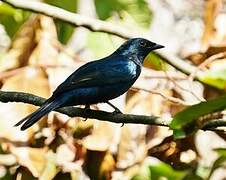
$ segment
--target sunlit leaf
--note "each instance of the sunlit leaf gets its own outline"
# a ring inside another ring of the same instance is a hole
[[[226,95],[224,95],[215,99],[200,103],[187,108],[184,110],[176,114],[173,119],[170,125],[171,128],[174,129],[179,129],[183,127],[185,125],[195,120],[199,117],[213,112],[222,110],[226,108]]]
[[[222,69],[224,70],[211,70],[207,71],[200,76],[199,79],[204,82],[217,88],[222,89],[226,89],[226,69]]]
[[[46,162],[45,156],[47,152],[46,149],[40,148],[21,147],[20,147],[13,147],[9,150],[17,157],[17,161],[18,161],[20,165],[27,167],[34,177],[39,177],[42,173],[43,170],[46,165],[47,161]]]
[[[198,118],[204,115],[215,112],[216,111],[224,110],[226,107],[226,95],[225,95],[215,99],[200,103],[187,108],[185,110],[181,111],[175,115],[170,125],[170,126],[174,131],[174,137],[177,138],[183,138],[188,135],[194,132],[197,128],[196,124],[195,123]]]
[[[110,35],[105,33],[90,33],[88,34],[87,43],[87,47],[91,49],[93,51],[95,58],[102,58],[107,55],[111,54],[115,49],[121,45],[122,41],[120,38],[113,36]]]
[[[9,15],[14,16],[17,10],[14,8],[4,3],[0,3],[0,15]]]
[[[151,173],[149,167],[150,166],[144,166],[140,168],[138,173],[134,176],[130,179],[132,180],[151,180]]]
[[[129,14],[140,26],[145,27],[149,27],[151,20],[151,12],[146,1],[144,0],[99,0],[95,0],[96,10],[98,15],[100,19],[105,20],[109,18],[114,14],[117,13],[119,17],[123,18],[122,13],[125,12]]]
[[[28,59],[36,43],[35,36],[35,32],[38,25],[38,18],[36,17],[31,17],[20,28],[20,29],[15,36],[8,51],[7,52],[0,56],[0,71],[5,71],[10,69],[14,69],[25,65],[28,63]]]
[[[55,176],[57,174],[56,161],[56,155],[51,151],[47,152],[45,155],[45,159],[46,161],[45,166],[40,177],[38,178],[41,180],[52,180]]]
[[[146,67],[150,67],[156,70],[165,70],[165,67],[166,65],[158,55],[154,53],[149,53],[147,57],[145,58],[144,65]]]
[[[215,170],[221,167],[225,167],[226,163],[226,156],[222,155],[216,159],[213,164],[211,170],[209,174],[209,177],[211,177]]]
[[[207,1],[206,4],[204,14],[204,18],[205,26],[203,35],[202,40],[202,48],[204,49],[208,48],[208,47],[212,42],[215,37],[215,30],[216,32],[215,25],[215,21],[217,16],[220,11],[220,9],[222,5],[222,1],[216,0],[210,0],[212,1]]]
[[[224,156],[226,157],[226,148],[218,148],[214,149],[219,155]]]
[[[19,141],[23,142],[27,141],[34,132],[34,128],[32,131],[32,127],[29,131],[23,131],[25,132],[20,131],[18,128],[13,127],[13,125],[28,114],[34,111],[35,107],[31,105],[22,103],[0,103],[0,137],[3,138],[8,139],[12,141]],[[2,90],[9,91],[18,91],[31,93],[42,96],[43,97],[48,97],[49,95],[49,91],[48,82],[46,78],[45,74],[42,70],[33,68],[26,68],[22,70],[21,69],[20,73],[15,76],[12,77],[7,79],[3,85]],[[37,125],[36,128],[37,130]]]
[[[191,174],[186,175],[183,179],[184,180],[204,180],[204,179],[197,175],[193,172],[189,173]]]
[[[159,179],[160,177],[164,177],[168,179],[169,180],[180,180],[185,176],[186,172],[187,171],[182,171],[174,170],[170,165],[163,163],[161,163],[155,166],[153,165],[154,166],[149,166],[151,174],[151,179]]]
[[[88,151],[86,157],[87,155],[84,165],[87,170],[87,173],[91,179],[111,179],[110,177],[115,165],[115,162],[111,153],[107,152],[93,151]]]
[[[3,26],[4,25],[6,31],[11,38],[13,38],[15,34],[22,24],[27,20],[31,13],[30,12],[26,12],[21,10],[15,9],[8,5],[3,3],[1,3],[0,6],[0,22]]]

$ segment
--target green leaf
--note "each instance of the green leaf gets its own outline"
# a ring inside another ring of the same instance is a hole
[[[206,83],[217,88],[222,89],[226,89],[226,69],[222,69],[224,70],[210,70],[205,72],[201,75],[198,77],[201,81]]]
[[[219,154],[217,155],[224,156],[226,157],[226,148],[215,148],[217,149],[213,149]]]
[[[47,161],[44,169],[43,170],[43,171],[40,177],[38,178],[41,180],[53,179],[57,173],[56,160],[56,154],[51,151],[49,151],[48,153],[47,151],[46,157],[45,157]]]
[[[187,175],[188,171],[181,171],[173,169],[170,165],[163,162],[161,162],[155,165],[145,165],[142,167],[141,167],[139,171],[131,180],[160,180],[164,178],[165,178],[168,180],[181,180]]]
[[[198,118],[204,115],[218,111],[222,110],[226,108],[226,94],[222,96],[215,99],[200,103],[187,108],[184,110],[176,114],[173,119],[169,127],[175,130],[176,129],[180,130],[187,125],[193,125],[193,124],[197,119]]]
[[[73,26],[68,24],[64,22],[57,22],[56,24],[57,28],[57,32],[59,41],[64,44],[66,44],[69,40],[71,37],[74,31],[74,27]]]
[[[74,31],[74,27],[73,26],[69,24],[59,20],[55,20],[56,26],[57,26],[57,30],[58,38],[61,43],[66,44],[71,37]],[[77,10],[77,0],[63,0],[65,1],[59,0],[45,0],[46,3],[59,7],[72,12],[76,12]]]
[[[204,180],[204,179],[197,175],[192,173],[191,173],[187,175],[182,179],[185,180]]]
[[[90,32],[88,35],[87,40],[87,47],[92,50],[92,51],[94,54],[96,59],[98,59],[110,54],[114,51],[115,51],[115,49],[121,45],[122,41],[121,39],[115,36],[110,35],[105,33],[94,32]]]
[[[206,179],[210,179],[210,178],[215,170],[226,165],[226,156],[221,156],[216,160],[214,161],[216,162],[214,162],[209,175],[209,178]]]
[[[0,3],[0,15],[7,15],[14,16],[14,14],[15,14],[17,10],[16,9],[12,7],[7,4],[3,3]]]
[[[125,18],[123,15],[124,11],[125,12],[131,16],[137,24],[138,24],[142,27],[147,28],[150,26],[151,20],[151,15],[152,17],[151,11],[148,6],[148,3],[144,0],[99,0],[95,0],[96,11],[99,18],[103,20],[105,20],[109,18],[114,14],[117,14],[121,19]]]
[[[160,177],[164,177],[168,179],[166,180],[179,180],[183,179],[183,178],[186,174],[188,172],[184,171],[181,171],[175,170],[169,165],[165,163],[161,163],[155,166],[149,166],[149,167],[151,174],[151,179],[155,179],[157,180],[162,178]]]
[[[149,53],[147,57],[146,57],[144,62],[146,63],[147,62],[151,64],[155,70],[164,70],[166,69],[166,65],[159,56],[155,53],[151,52],[152,53]]]
[[[173,131],[173,135],[175,139],[181,139],[185,138],[189,135],[185,130],[181,129],[176,129]]]
[[[16,9],[6,4],[2,3],[0,5],[0,22],[4,27],[8,35],[12,38],[13,38],[15,34],[22,24],[27,20],[31,13],[29,12],[24,11]]]
[[[135,175],[135,176],[130,179],[132,180],[150,180],[151,178],[151,176],[149,166],[145,166],[147,165],[143,166],[139,169],[139,173]]]

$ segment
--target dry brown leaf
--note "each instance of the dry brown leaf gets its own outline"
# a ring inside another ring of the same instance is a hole
[[[219,70],[219,71],[221,70],[225,70],[226,68],[226,59],[220,59],[222,60],[217,60],[213,61],[210,65],[209,63],[209,69],[214,70]]]
[[[110,180],[112,172],[115,166],[115,162],[113,157],[111,153],[107,152],[93,151],[88,150],[87,155],[84,164],[85,169],[90,178],[95,179],[103,179]]]
[[[169,131],[165,128],[161,128],[153,127],[151,131],[152,135],[149,135],[150,131],[147,132],[147,126],[141,125],[126,124],[122,129],[117,159],[117,168],[124,168],[129,167],[138,163],[141,163],[145,158],[147,151],[147,140],[149,144],[149,141],[152,140],[154,145],[158,138],[159,139],[158,141],[162,140],[165,136],[169,134]],[[137,92],[130,91],[127,93],[127,97],[126,112],[134,114],[139,114],[154,115],[159,116],[168,111],[169,109],[169,104],[165,103],[168,102],[163,98],[161,96],[149,93],[148,93],[141,90]],[[145,89],[151,89],[157,86],[160,81],[151,81],[149,84],[149,81],[144,81],[137,83],[137,87],[145,87]],[[162,93],[170,92],[170,90],[162,90]],[[158,137],[154,135],[158,133]]]
[[[1,103],[0,106],[0,115],[1,119],[0,128],[0,137],[8,139],[14,141],[27,141],[32,133],[33,132],[32,127],[30,130],[23,132],[21,131],[17,128],[13,127],[13,125],[28,114],[34,111],[35,107],[31,105],[20,103]],[[50,93],[49,92],[48,82],[45,74],[42,70],[29,67],[26,68],[22,70],[21,69],[21,73],[6,80],[2,88],[2,90],[9,91],[19,91],[31,93],[42,97],[48,97]]]
[[[29,20],[21,27],[20,31],[18,31],[16,36],[9,49],[7,53],[3,58],[3,59],[0,64],[0,72],[3,71],[5,71],[9,69],[12,69],[20,67],[26,65],[28,61],[28,59],[32,51],[36,44],[35,37],[35,31],[36,29],[39,25],[37,16],[31,16]]]
[[[99,122],[95,120],[94,121],[94,128],[92,134],[85,137],[83,141],[83,145],[89,150],[96,151],[103,151],[103,152],[107,151],[110,147],[113,141],[115,131],[114,124],[110,123],[103,122]]]
[[[45,161],[46,161],[44,169],[42,172],[41,176],[38,178],[41,180],[52,180],[55,176],[57,174],[56,161],[56,157],[54,153],[51,150],[49,151],[45,154]]]
[[[183,139],[175,140],[174,141],[173,136],[168,136],[170,137],[165,138],[161,143],[149,149],[148,154],[157,158],[162,161],[167,163],[171,165],[175,168],[182,168],[188,165],[181,161],[182,153],[188,152],[186,155],[185,153],[183,159],[185,159],[190,162],[186,162],[195,164],[197,160],[198,155],[197,154],[196,155],[197,151],[194,140],[194,136],[190,136],[190,137]],[[189,157],[189,152],[192,151],[195,155]]]
[[[36,28],[35,39],[37,43],[37,45],[34,50],[33,50],[31,55],[29,58],[29,64],[43,66],[49,66],[56,65],[56,62],[55,64],[58,55],[58,51],[54,45],[53,43],[55,42],[59,42],[57,40],[57,36],[56,29],[55,25],[52,19],[52,18],[41,15],[39,17],[38,15],[39,21],[39,26]]]
[[[222,6],[222,0],[209,0],[206,2],[206,6],[204,16],[205,27],[204,32],[202,39],[202,50],[205,51],[209,46],[212,42],[212,41],[215,37],[215,30],[214,23],[217,16]]]
[[[39,148],[21,147],[13,147],[13,145],[10,149],[10,150],[17,158],[19,164],[28,168],[30,171],[35,177],[39,177],[41,174],[44,168],[46,162],[45,160],[45,156],[47,152],[47,149]]]
[[[39,179],[48,180],[52,179],[56,174],[57,173],[56,169],[55,160],[56,159],[54,153],[50,151],[49,151],[45,148],[40,148],[20,147],[16,147],[12,146],[11,145],[10,150],[17,158],[18,163],[23,166],[24,166],[29,169],[29,170],[32,174],[35,177],[39,177]]]
[[[217,153],[214,149],[219,148],[226,148],[226,144],[225,140],[220,137],[215,133],[210,131],[198,131],[196,134],[195,139],[195,143],[197,150],[200,155],[199,163],[204,165],[207,166],[211,166],[214,161],[218,158],[218,154]]]
[[[7,166],[11,166],[16,164],[16,159],[14,155],[10,154],[0,154],[0,164],[3,165]]]
[[[146,155],[146,144],[145,140],[146,128],[144,125],[137,125],[127,124],[122,128],[121,137],[118,149],[117,160],[117,167],[120,168],[126,168],[140,162],[142,162]]]
[[[59,146],[58,145],[56,152],[56,156],[57,164],[61,166],[66,166],[75,159],[75,152],[72,151],[67,144],[63,144]]]

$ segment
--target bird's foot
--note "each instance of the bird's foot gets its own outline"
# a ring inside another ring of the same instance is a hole
[[[118,108],[108,101],[106,103],[112,107],[113,109],[114,107],[114,112],[112,113],[117,114],[122,114],[122,113]]]
[[[113,108],[114,108],[113,114],[123,114],[118,108],[108,101],[106,103],[112,107]],[[122,123],[121,127],[125,126],[124,125],[124,123]]]
[[[85,105],[84,112],[86,115],[87,113],[87,111],[90,110],[90,105]],[[88,119],[88,118],[87,117],[82,120],[85,121]]]
[[[114,114],[123,114],[118,108],[114,110],[113,113]]]
[[[85,118],[81,120],[85,122],[86,121],[87,121],[88,118]]]

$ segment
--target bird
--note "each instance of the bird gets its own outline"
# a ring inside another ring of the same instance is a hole
[[[41,107],[18,122],[14,125],[19,127],[22,123],[21,130],[25,130],[35,124],[38,120],[52,111],[59,108],[68,106],[85,105],[85,109],[89,109],[89,105],[100,103],[106,103],[113,107],[116,113],[122,112],[115,106],[108,101],[113,99],[123,94],[132,86],[139,76],[141,72],[142,65],[145,58],[151,51],[165,47],[163,46],[143,38],[131,38],[125,42],[117,49],[113,53],[108,56],[101,59],[92,61],[87,63],[80,67],[75,71],[63,82],[57,87],[50,98],[45,101]]]

